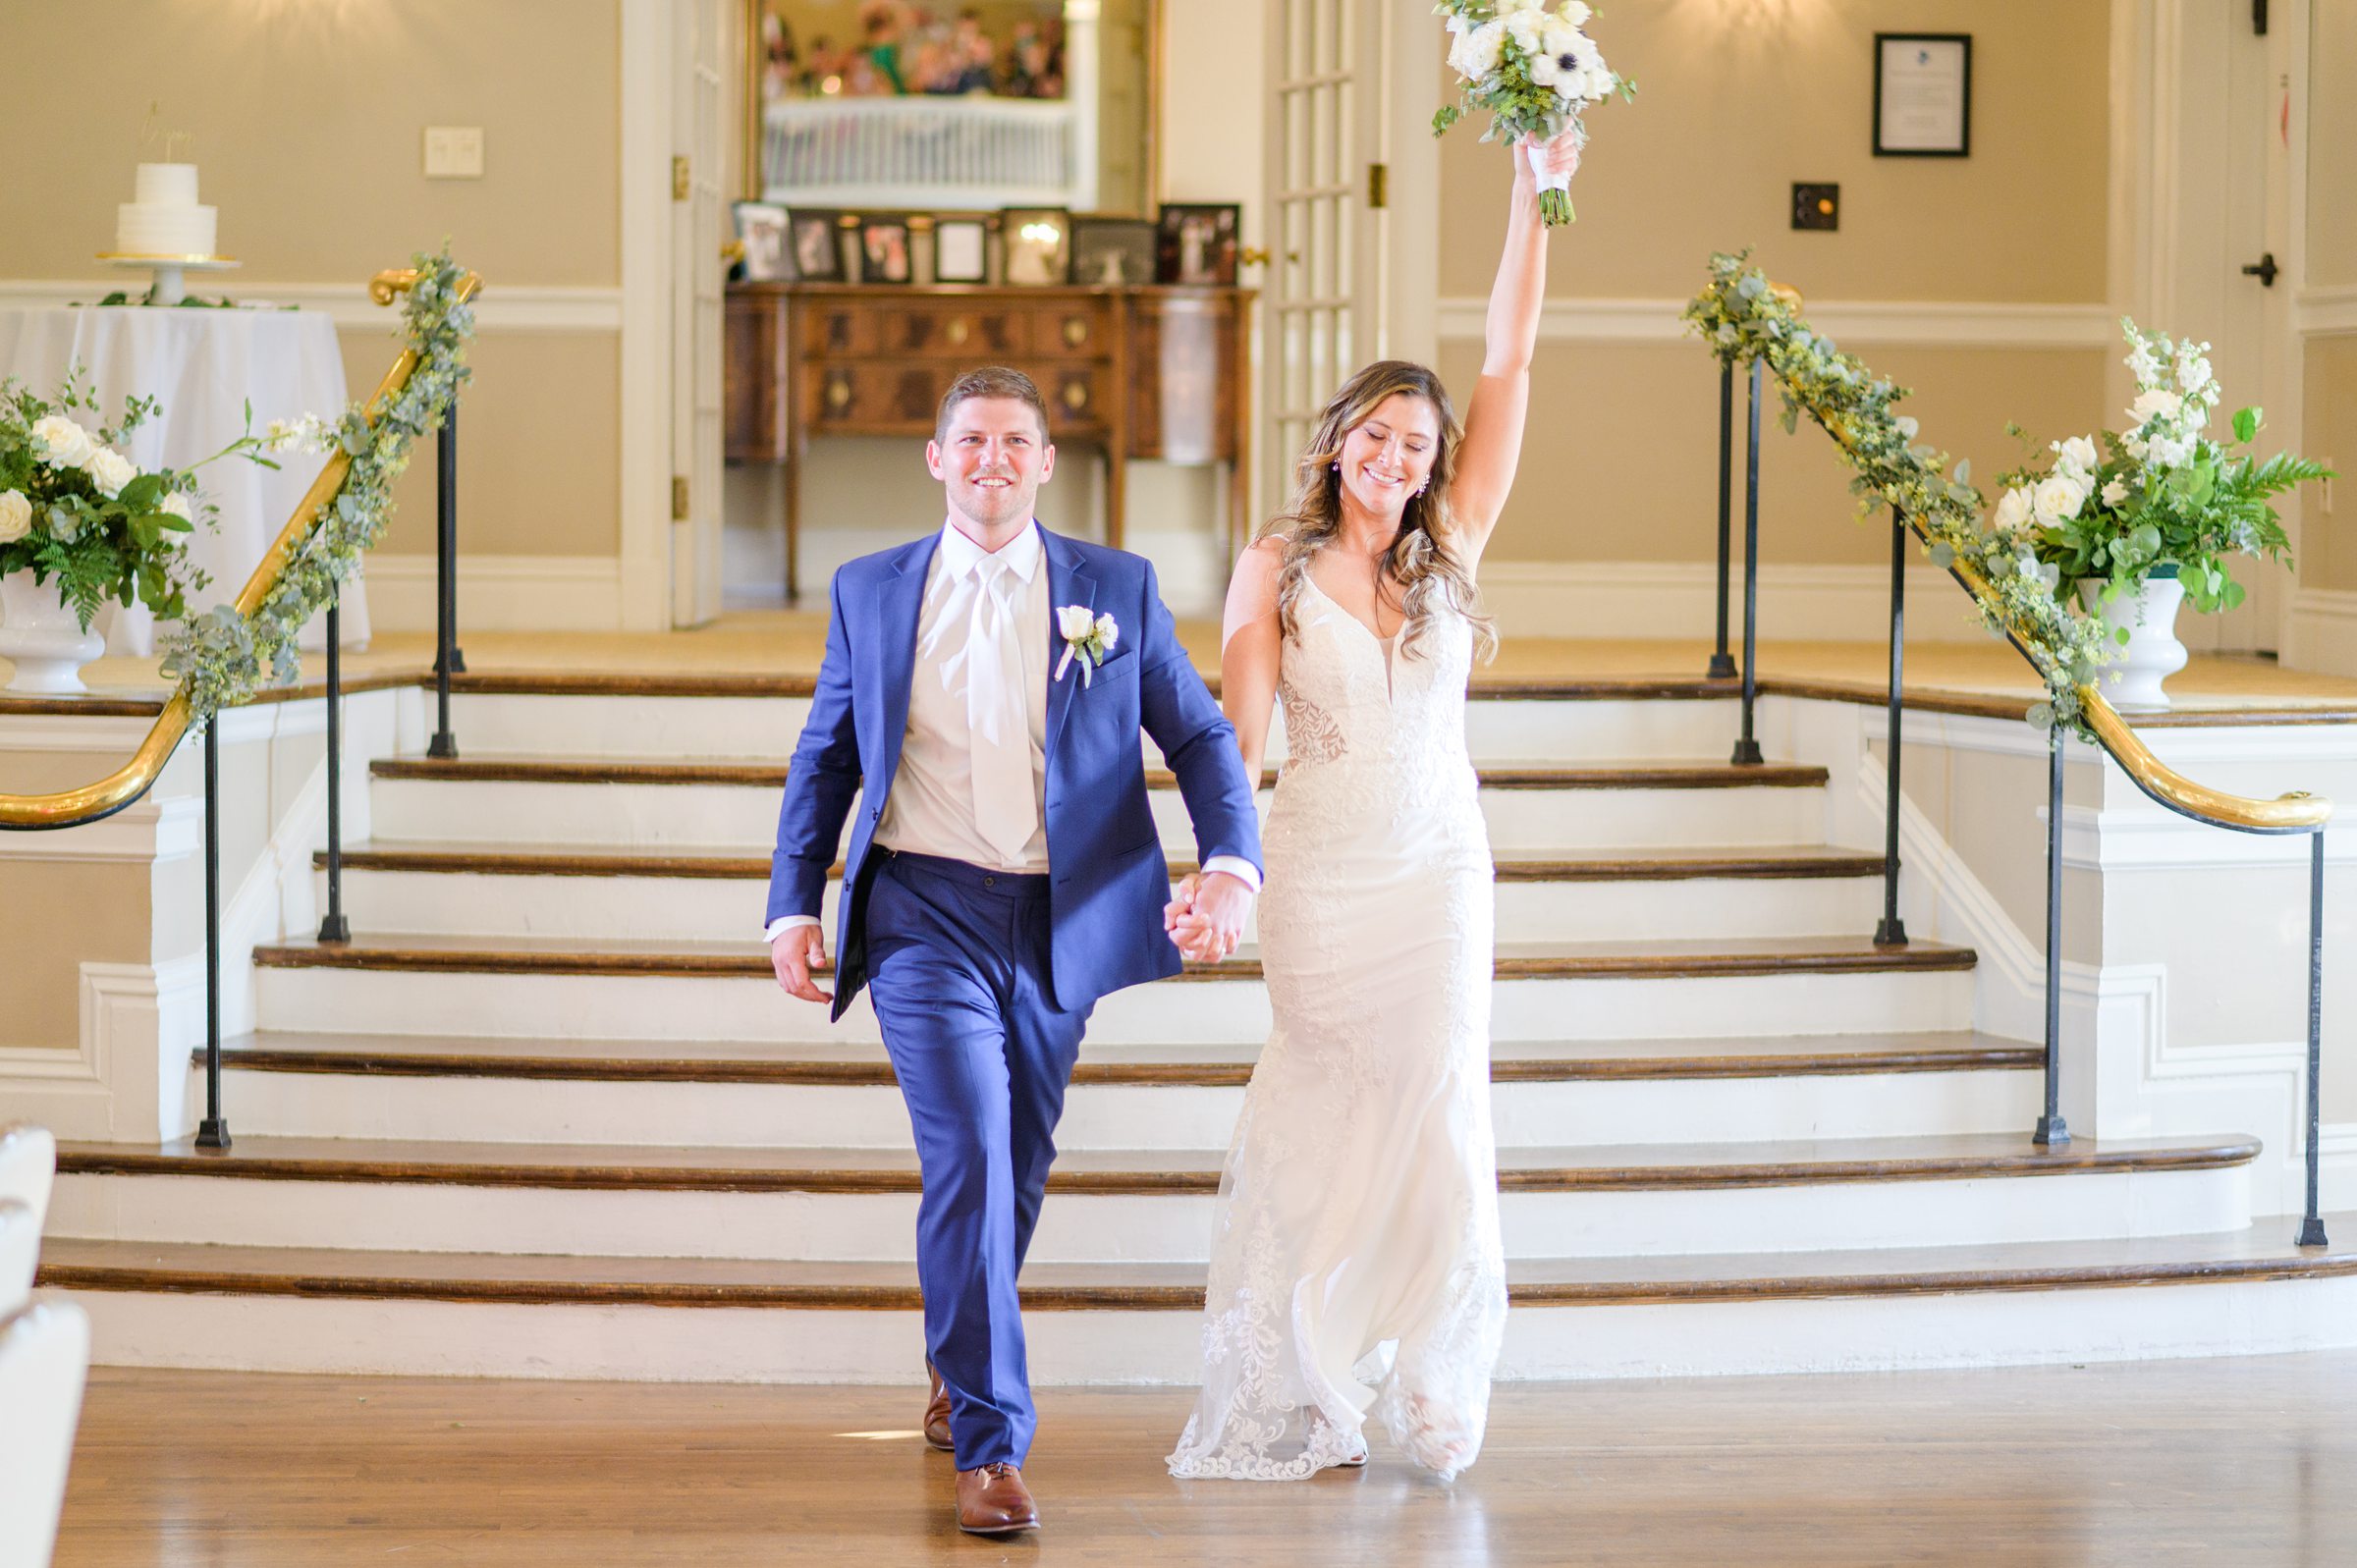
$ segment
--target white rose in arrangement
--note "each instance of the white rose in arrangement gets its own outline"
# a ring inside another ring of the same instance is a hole
[[[123,488],[138,475],[138,470],[135,464],[110,449],[98,448],[93,451],[82,465],[101,494],[111,499],[117,497]]]
[[[1600,63],[1595,67],[1583,73],[1580,80],[1578,96],[1591,102],[1600,101],[1610,96],[1617,87],[1618,80],[1615,74]]]
[[[192,520],[192,508],[189,497],[184,492],[174,491],[167,494],[161,503],[159,509],[163,513],[188,520]]]
[[[2034,513],[2041,523],[2052,525],[2076,515],[2083,506],[2088,494],[2088,488],[2066,475],[2056,474],[2040,481],[2033,492]]]
[[[2160,388],[2153,388],[2142,392],[2129,408],[2128,415],[2140,429],[2156,420],[2173,420],[2182,409],[2182,399],[2175,393]]]
[[[1582,0],[1562,0],[1558,13],[1563,21],[1576,27],[1583,27],[1592,17],[1591,7]]]
[[[2018,487],[2004,491],[1995,510],[1994,522],[2000,530],[2009,530],[2023,526],[2031,519],[2034,510],[2029,492]]]
[[[82,465],[97,446],[90,432],[67,416],[52,414],[36,420],[30,432],[40,447],[43,460],[53,467],[63,468]]]
[[[1535,57],[1541,54],[1547,20],[1543,12],[1534,9],[1517,11],[1503,17],[1507,32],[1517,48],[1527,56]]]
[[[0,544],[12,543],[23,538],[29,532],[32,515],[31,503],[22,491],[10,490],[0,493]]]
[[[2092,439],[2082,436],[2054,443],[2052,449],[2058,455],[2057,470],[2082,477],[2091,477],[2099,463],[2097,449]]]
[[[1497,70],[1502,60],[1507,26],[1501,21],[1493,20],[1478,27],[1460,36],[1451,50],[1450,64],[1460,76],[1470,80],[1485,78]]]
[[[1068,641],[1088,637],[1096,625],[1096,619],[1085,605],[1067,605],[1058,610],[1059,634]]]
[[[2115,477],[2105,485],[2101,493],[2101,499],[2107,507],[2117,509],[2125,502],[2129,493],[2128,488],[2124,481]]]

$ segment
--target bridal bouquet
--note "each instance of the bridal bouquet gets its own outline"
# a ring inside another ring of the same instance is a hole
[[[1568,129],[1585,147],[1584,110],[1616,93],[1633,99],[1636,84],[1613,73],[1583,28],[1593,12],[1583,0],[1564,0],[1551,9],[1544,0],[1442,0],[1436,7],[1453,38],[1448,61],[1459,78],[1462,103],[1442,108],[1434,118],[1436,135],[1472,110],[1489,109],[1493,120],[1483,138],[1551,140]],[[1566,176],[1548,173],[1537,145],[1525,149],[1541,182],[1541,213],[1549,227],[1575,221]]]
[[[2260,461],[2248,450],[2262,423],[2261,409],[2245,406],[2229,421],[2234,450],[2206,432],[2221,393],[2207,356],[2210,345],[2143,331],[2123,317],[2130,369],[2139,387],[2126,431],[2075,437],[2052,444],[2052,462],[2009,472],[1992,521],[2000,533],[2026,537],[2043,568],[2064,592],[2082,582],[2101,584],[2105,601],[2138,589],[2149,576],[2177,577],[2197,612],[2232,610],[2245,598],[2220,558],[2237,553],[2287,563],[2288,541],[2269,498],[2331,474],[2322,464],[2284,453]]]

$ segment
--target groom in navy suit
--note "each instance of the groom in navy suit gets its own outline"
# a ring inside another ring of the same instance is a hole
[[[1187,659],[1145,559],[1047,532],[1031,515],[1037,490],[1055,468],[1044,400],[1021,372],[990,367],[962,375],[944,397],[926,460],[946,491],[949,518],[938,534],[849,563],[834,576],[825,662],[785,787],[767,912],[774,968],[789,995],[824,1003],[821,895],[856,792],[860,802],[845,854],[832,1017],[866,986],[913,1124],[923,1182],[916,1243],[932,1386],[925,1435],[956,1453],[958,1524],[978,1535],[1035,1528],[1038,1514],[1020,1474],[1035,1425],[1015,1285],[1054,1157],[1053,1133],[1088,1016],[1102,995],[1179,972],[1182,953],[1165,928],[1168,870],[1146,793],[1139,730],[1153,737],[1175,775],[1195,830],[1203,871],[1185,956],[1216,961],[1233,950],[1260,881],[1258,822],[1233,730]]]

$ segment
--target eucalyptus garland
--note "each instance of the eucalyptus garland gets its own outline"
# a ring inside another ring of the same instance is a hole
[[[296,640],[302,626],[334,600],[339,586],[382,534],[391,512],[393,483],[407,466],[414,441],[435,430],[470,372],[464,358],[474,330],[472,307],[456,293],[466,273],[445,250],[412,257],[417,276],[404,304],[404,338],[418,359],[405,383],[370,409],[356,402],[335,422],[307,421],[305,430],[273,432],[351,459],[343,483],[317,510],[311,526],[287,544],[281,574],[251,616],[241,615],[233,602],[222,604],[168,637],[163,671],[190,700],[192,728],[202,726],[220,708],[238,705],[267,686],[291,684],[301,676]]]
[[[2056,597],[2055,568],[2040,563],[2033,529],[1983,521],[1984,498],[1969,483],[1969,461],[1948,470],[1948,455],[1916,441],[1917,421],[1892,410],[1908,394],[1813,331],[1744,253],[1713,255],[1710,285],[1689,303],[1682,316],[1726,366],[1764,360],[1782,393],[1784,429],[1791,431],[1803,411],[1832,436],[1854,471],[1850,487],[1860,498],[1861,517],[1891,506],[1925,538],[1928,559],[1944,569],[1962,560],[1979,568],[1989,592],[1976,594],[1984,624],[1995,634],[2011,636],[2030,657],[2050,693],[2026,715],[2040,729],[2063,722],[2084,731],[2078,687],[2092,683],[2115,648],[2103,624]]]

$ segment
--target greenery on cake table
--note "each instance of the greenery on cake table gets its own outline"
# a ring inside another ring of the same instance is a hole
[[[464,359],[474,330],[472,307],[457,294],[466,273],[445,250],[412,258],[417,275],[404,304],[404,337],[418,359],[405,383],[372,408],[355,403],[332,424],[317,420],[275,433],[299,444],[344,454],[350,463],[340,484],[318,509],[311,526],[288,542],[278,580],[249,617],[228,603],[196,619],[168,639],[164,671],[189,698],[192,724],[202,725],[217,709],[243,702],[266,686],[293,683],[301,675],[296,640],[301,628],[331,603],[365,552],[380,537],[392,511],[392,488],[418,438],[434,431],[470,372]]]
[[[1807,325],[1790,301],[1778,293],[1745,253],[1713,255],[1710,283],[1687,306],[1682,316],[1726,366],[1764,361],[1781,389],[1787,432],[1804,412],[1831,435],[1853,470],[1851,484],[1865,517],[1891,507],[1924,537],[1928,558],[1944,568],[1962,561],[1975,567],[1989,587],[1978,599],[1984,623],[1994,634],[2010,635],[2029,657],[2048,686],[2048,699],[2030,708],[2028,719],[2042,728],[2064,722],[2084,730],[2078,692],[2116,652],[2106,626],[2057,596],[2058,568],[2043,559],[2035,528],[1983,521],[1983,498],[1969,483],[1969,461],[1948,468],[1948,455],[1916,441],[1918,422],[1892,410],[1908,392],[1884,379]]]

